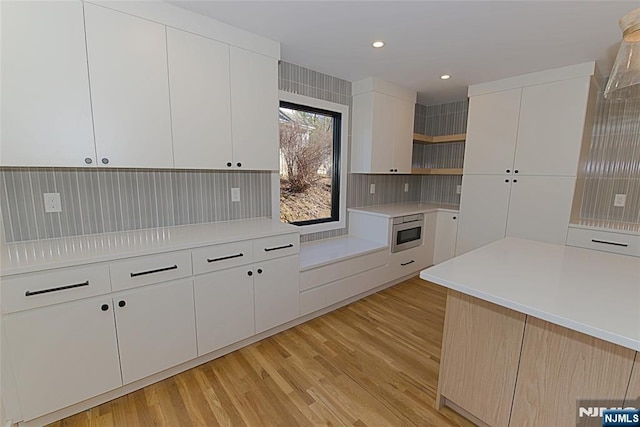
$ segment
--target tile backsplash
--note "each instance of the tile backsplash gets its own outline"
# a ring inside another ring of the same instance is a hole
[[[270,172],[222,171],[201,171],[112,169],[4,168],[0,172],[0,200],[5,240],[11,242],[131,230],[269,216],[271,215]],[[61,193],[62,213],[45,213],[43,193]],[[231,202],[230,191],[231,187],[239,187],[241,192],[241,202]]]
[[[584,170],[578,175],[584,182],[579,224],[624,230],[640,231],[640,98],[624,100],[606,100],[600,91],[596,105],[596,114],[588,159]],[[623,208],[614,206],[615,194],[626,194],[626,204]]]

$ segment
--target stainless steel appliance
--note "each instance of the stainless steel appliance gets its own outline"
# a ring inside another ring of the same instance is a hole
[[[422,245],[423,239],[424,214],[417,214],[415,215],[411,215],[393,218],[391,252],[394,253]]]

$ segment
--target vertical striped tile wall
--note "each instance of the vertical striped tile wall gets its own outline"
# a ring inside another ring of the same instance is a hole
[[[599,92],[596,107],[596,115],[587,163],[585,169],[580,175],[584,180],[580,218],[580,224],[616,229],[640,231],[640,98],[624,100],[606,100]],[[614,207],[615,194],[627,194],[625,207]]]
[[[306,68],[293,64],[281,61],[279,67],[279,89],[285,91],[319,99],[345,105],[351,107],[352,103],[351,90],[351,82],[328,75]],[[306,242],[341,236],[348,233],[347,226],[345,228],[323,232],[307,234],[301,236],[301,242]],[[347,197],[352,193],[351,180],[350,174],[347,183]],[[349,122],[349,139],[351,131],[351,125]],[[351,206],[348,201],[347,206]]]
[[[12,242],[170,226],[267,216],[271,215],[270,172],[143,170],[32,168],[3,168],[0,172],[0,204],[6,242]],[[43,192],[61,193],[62,213],[44,213]],[[241,192],[241,202],[230,202],[230,187],[239,187]]]
[[[416,105],[415,121],[414,132],[433,136],[465,133],[466,129],[468,113],[468,100],[464,100],[430,106]],[[426,168],[463,168],[465,142],[456,142],[455,143],[433,144],[414,144],[413,153],[413,167]],[[426,176],[422,177],[420,201],[460,205],[460,195],[456,193],[457,187],[462,181],[462,176]]]

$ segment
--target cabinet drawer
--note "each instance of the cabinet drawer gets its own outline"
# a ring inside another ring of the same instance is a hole
[[[382,266],[356,275],[351,277],[334,282],[326,286],[326,302],[327,306],[331,305],[367,291],[385,282],[384,278],[386,267]]]
[[[299,253],[299,236],[296,232],[292,234],[289,234],[253,240],[253,247],[254,261],[259,261],[282,257]]]
[[[110,268],[112,287],[112,291],[117,291],[185,277],[192,275],[191,254],[187,251],[183,251],[149,256],[139,257],[117,262],[111,263]]]
[[[2,280],[2,310],[4,314],[85,298],[110,292],[109,267],[105,264],[95,266],[61,269],[23,275]]]
[[[604,231],[569,227],[566,245],[573,246],[615,253],[640,257],[640,235],[636,235]]]
[[[417,272],[419,270],[426,268],[429,264],[428,256],[424,245],[396,253],[391,255],[389,265],[389,281],[395,280],[407,275]]]
[[[388,262],[388,248],[380,251],[327,265],[302,272],[300,276],[300,290],[303,291],[331,282],[357,274],[383,265]]]
[[[198,249],[192,251],[193,271],[195,275],[224,269],[253,262],[253,245],[251,241],[242,241],[226,244],[216,245]]]

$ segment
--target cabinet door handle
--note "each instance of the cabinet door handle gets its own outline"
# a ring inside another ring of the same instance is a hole
[[[505,183],[509,183],[509,179],[505,179]]]
[[[514,174],[515,172],[516,174],[520,172],[518,170],[514,170]]]
[[[268,252],[271,251],[279,250],[289,248],[295,247],[294,246],[293,244],[289,244],[287,245],[281,246],[269,248],[264,248],[264,251]]]
[[[598,243],[616,246],[624,247],[628,247],[628,244],[624,243],[613,242],[595,239],[592,239],[590,240],[594,243]]]
[[[126,306],[126,302],[125,300],[121,300],[118,302],[118,306],[121,307],[121,308]]]
[[[232,165],[232,163],[230,162],[228,162],[226,163],[227,167],[231,167]]]
[[[93,160],[90,157],[86,157],[84,160],[86,164],[91,164]]]
[[[156,269],[152,270],[144,271],[140,272],[130,273],[131,278],[135,277],[151,274],[173,270],[178,269],[178,265],[173,265],[173,266]]]
[[[518,182],[517,179],[513,179],[513,183],[517,183]]]
[[[107,158],[103,158],[102,157],[101,162],[106,165],[107,164],[109,163],[109,159]]]
[[[508,169],[507,168],[506,173],[510,173],[510,169]]]
[[[263,270],[259,268],[258,270],[257,268],[257,273],[260,274],[264,273],[263,272]]]
[[[217,258],[208,258],[207,261],[208,263],[221,261],[230,259],[242,257],[244,256],[243,253],[239,253],[233,255],[225,256]]]
[[[401,263],[401,266],[405,266],[411,264],[415,262],[416,261],[412,260],[410,261],[405,263]]]
[[[453,216],[452,219],[455,220],[458,218],[455,216]]]
[[[249,271],[247,272],[248,276],[252,276],[253,274],[253,272],[251,271]]]
[[[237,164],[237,167],[241,167],[242,165],[241,161],[240,163],[239,161]]]
[[[109,305],[107,304],[102,304],[101,309],[103,311],[108,311],[109,307]]]
[[[87,286],[89,286],[89,282],[88,280],[82,283],[81,283],[62,286],[58,287],[39,290],[33,291],[26,291],[25,294],[26,297],[54,292],[71,289]]]

